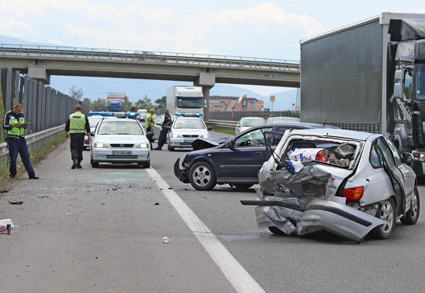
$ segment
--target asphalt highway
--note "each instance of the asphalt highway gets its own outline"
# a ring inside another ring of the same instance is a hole
[[[88,151],[84,152],[83,168],[72,170],[68,140],[35,168],[39,180],[19,179],[12,190],[0,195],[0,219],[11,219],[18,227],[12,235],[0,234],[0,292],[266,292],[422,292],[425,285],[423,262],[425,258],[425,210],[415,226],[404,226],[398,221],[390,240],[376,240],[368,237],[359,245],[326,232],[320,232],[303,236],[275,236],[265,229],[257,230],[254,207],[240,205],[240,199],[256,199],[255,190],[239,191],[227,185],[217,185],[213,191],[196,191],[191,185],[179,182],[173,173],[173,163],[188,151],[152,151],[151,168],[147,169],[138,166],[102,165],[97,169],[90,168]],[[425,188],[421,181],[419,192],[424,202]],[[8,201],[23,201],[23,205],[12,205]],[[214,136],[226,136],[215,132]],[[164,236],[170,241],[164,244]]]

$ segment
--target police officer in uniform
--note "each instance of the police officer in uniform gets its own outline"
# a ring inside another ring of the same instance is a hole
[[[150,109],[150,111],[148,115],[147,114],[146,123],[146,131],[149,132],[153,132],[155,124],[155,122],[153,117],[154,111],[153,109]],[[150,142],[151,147],[151,151],[153,149],[152,142],[153,144],[153,140],[152,137],[148,137],[149,142]]]
[[[171,125],[172,121],[171,116],[168,109],[165,109],[164,113],[165,115],[164,120],[162,124],[162,127],[158,141],[158,146],[153,150],[162,150],[162,148],[166,141],[166,136],[168,132],[168,129],[164,127],[167,126]]]
[[[10,179],[14,179],[17,173],[16,162],[18,154],[20,154],[23,163],[29,176],[29,179],[39,179],[39,177],[35,176],[35,173],[30,161],[30,156],[24,135],[25,130],[28,125],[19,127],[20,125],[25,123],[25,119],[22,113],[22,105],[18,103],[14,106],[13,110],[10,110],[4,114],[3,127],[6,132],[6,139],[7,145],[9,149],[10,163],[10,167],[9,172]]]
[[[82,104],[77,104],[75,108],[76,112],[70,115],[68,120],[66,124],[65,131],[66,138],[70,138],[68,137],[71,136],[71,140],[70,145],[73,164],[71,169],[82,168],[81,163],[83,159],[82,155],[84,147],[84,141],[85,133],[87,132],[88,139],[88,143],[90,142],[90,138],[91,134],[90,131],[90,127],[88,119],[82,112]]]

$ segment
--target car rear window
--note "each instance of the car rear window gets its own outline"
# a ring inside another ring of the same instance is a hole
[[[289,143],[283,156],[284,160],[305,161],[311,161],[349,169],[353,167],[356,156],[356,151],[358,147],[358,144],[341,141],[314,139],[292,139]]]

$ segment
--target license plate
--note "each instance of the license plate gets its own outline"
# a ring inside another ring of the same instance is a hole
[[[113,151],[113,155],[130,155],[133,153],[130,151]]]
[[[190,143],[194,141],[195,140],[189,140],[185,139],[184,142],[186,143]]]

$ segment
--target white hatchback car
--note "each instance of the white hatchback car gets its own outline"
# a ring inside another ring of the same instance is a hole
[[[99,167],[99,163],[107,162],[108,163],[136,163],[146,168],[150,168],[150,144],[147,136],[154,134],[152,133],[146,134],[145,130],[139,122],[135,119],[115,118],[105,118],[98,123],[93,135],[94,136],[91,143],[91,156],[90,161],[93,168]]]
[[[259,126],[265,124],[266,120],[264,118],[258,117],[244,117],[240,119],[235,128],[235,133],[236,135],[252,127]]]
[[[170,151],[174,151],[175,148],[192,148],[192,142],[199,138],[210,138],[209,130],[212,130],[212,127],[207,127],[202,118],[196,117],[191,117],[177,116],[174,120],[171,127],[167,137],[168,149]]]
[[[259,180],[261,188],[257,193],[260,201],[242,201],[243,204],[257,205],[256,214],[259,228],[268,228],[274,233],[296,234],[300,235],[324,229],[353,241],[361,242],[371,230],[376,238],[385,239],[390,237],[397,220],[406,225],[414,225],[418,220],[420,208],[420,200],[414,171],[408,166],[413,156],[405,152],[402,157],[392,142],[386,137],[379,134],[375,134],[336,129],[288,130],[269,159],[259,171]]]
[[[90,115],[89,117],[88,115],[89,126],[90,124],[91,133],[93,133],[96,127],[97,123],[103,119],[103,116],[99,115]],[[85,136],[84,143],[84,149],[86,149],[90,148],[90,144],[88,141],[87,143],[88,137],[87,133]],[[112,117],[115,118],[117,117]]]

